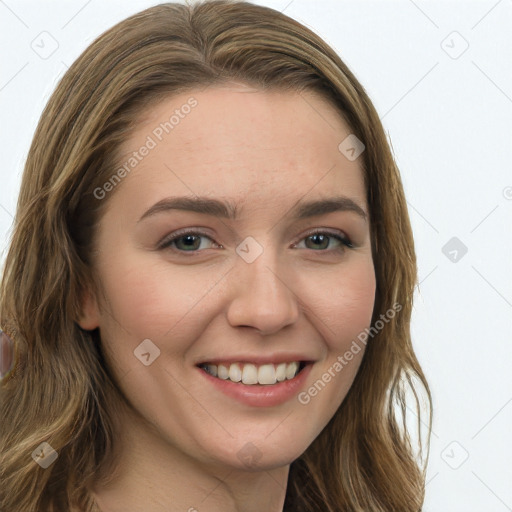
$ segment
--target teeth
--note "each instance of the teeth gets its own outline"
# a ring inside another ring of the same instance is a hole
[[[287,379],[291,379],[296,375],[299,368],[299,364],[297,362],[293,362],[289,364],[288,364],[286,368],[286,377]]]
[[[242,379],[242,373],[238,364],[231,364],[229,371],[229,379],[234,382],[240,382]]]
[[[226,380],[229,378],[229,368],[223,365],[219,365],[218,368],[217,373],[217,377],[221,379]],[[215,365],[206,365],[209,367],[215,367]]]
[[[205,365],[204,369],[211,375],[215,377],[217,377],[217,373],[218,371],[217,366],[213,365]]]
[[[258,374],[257,379],[260,384],[270,385],[276,383],[276,370],[273,364],[266,364],[261,366],[258,370]]]
[[[287,365],[286,363],[282,363],[277,366],[275,374],[276,374],[276,380],[280,382],[285,380],[286,378],[286,369]]]
[[[241,363],[223,364],[216,365],[214,364],[205,364],[201,366],[206,372],[215,377],[225,380],[230,380],[233,382],[241,382],[247,385],[253,385],[257,384],[264,385],[272,385],[285,380],[293,379],[298,373],[300,366],[299,362],[293,362],[289,363],[281,363],[277,365],[271,364],[266,364],[259,366],[249,363],[245,364]]]
[[[245,384],[253,385],[258,383],[258,371],[255,365],[251,364],[245,364],[243,368],[242,377],[242,382]]]

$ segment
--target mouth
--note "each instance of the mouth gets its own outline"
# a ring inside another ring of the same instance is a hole
[[[209,375],[220,380],[230,381],[236,383],[241,383],[250,386],[258,385],[271,386],[296,378],[298,374],[302,372],[310,362],[306,361],[292,361],[276,364],[260,364],[240,362],[229,363],[229,362],[212,363],[208,362],[196,365]]]

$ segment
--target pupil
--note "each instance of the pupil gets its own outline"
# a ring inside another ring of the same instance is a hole
[[[311,236],[311,240],[312,240],[314,244],[316,244],[320,245],[327,240],[328,237],[324,235],[320,234],[316,234]]]
[[[181,237],[183,244],[183,245],[189,248],[196,248],[197,244],[196,241],[200,239],[194,235],[188,235]]]

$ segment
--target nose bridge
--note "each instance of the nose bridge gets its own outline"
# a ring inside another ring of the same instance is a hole
[[[285,268],[275,251],[269,244],[264,247],[255,241],[246,239],[237,249],[239,256],[234,274],[234,293],[228,309],[228,319],[233,326],[251,326],[262,332],[271,333],[297,321],[299,310],[296,297],[289,282],[289,272],[285,272]]]

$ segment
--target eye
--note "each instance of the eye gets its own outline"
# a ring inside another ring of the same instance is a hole
[[[340,250],[342,251],[346,248],[354,248],[351,242],[344,234],[328,232],[318,230],[318,231],[311,232],[303,239],[307,249],[320,250],[320,252],[328,250]],[[337,246],[329,248],[329,246],[332,241],[337,242]]]
[[[159,249],[175,248],[180,252],[196,252],[200,249],[208,248],[201,243],[202,238],[210,240],[215,245],[218,247],[222,247],[214,242],[209,236],[202,232],[198,231],[189,231],[185,232],[178,232],[167,238],[159,245]]]
[[[198,252],[202,249],[213,248],[205,246],[202,242],[202,239],[208,239],[216,248],[222,248],[222,246],[213,241],[211,237],[200,231],[186,231],[175,233],[166,239],[159,245],[159,249],[171,249],[180,252]],[[306,235],[300,242],[304,241],[306,249],[323,252],[334,250],[342,251],[346,248],[353,248],[351,241],[344,235],[340,233],[335,233],[317,230]],[[330,247],[332,241],[335,243],[335,247]],[[293,244],[296,247],[300,244]]]

